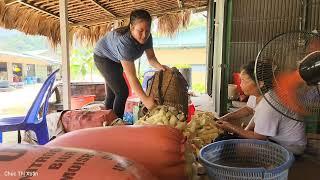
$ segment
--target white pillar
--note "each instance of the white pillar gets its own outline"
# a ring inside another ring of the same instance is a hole
[[[213,88],[212,86],[213,92],[215,110],[219,115],[220,113],[220,105],[221,101],[220,97],[221,85],[221,69],[222,61],[223,55],[222,57],[223,49],[223,41],[224,21],[224,14],[226,0],[217,0],[216,3],[216,12],[214,40],[214,55],[213,59],[214,59],[213,63],[214,69],[213,74],[214,72],[213,79]]]
[[[62,71],[63,92],[63,109],[70,109],[71,105],[70,100],[71,93],[70,84],[70,72],[69,51],[69,34],[68,17],[67,10],[68,0],[59,0],[59,4],[60,22],[61,45],[62,57],[62,67],[61,71]]]
[[[28,65],[24,63],[22,65],[22,77],[21,77],[23,82],[24,78],[26,78],[28,74],[27,71],[28,73]]]
[[[9,82],[13,82],[13,71],[12,62],[7,62],[7,72],[8,80]]]

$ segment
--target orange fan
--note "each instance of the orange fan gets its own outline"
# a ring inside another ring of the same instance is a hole
[[[276,80],[277,80],[275,90],[277,97],[282,105],[293,111],[301,115],[307,115],[309,114],[302,104],[299,101],[296,94],[297,90],[300,86],[304,84],[304,80],[301,77],[297,69],[296,71],[288,73],[282,73],[278,76]]]
[[[284,116],[297,121],[303,121],[308,117],[314,117],[317,119],[320,115],[320,48],[319,46],[320,38],[317,34],[299,31],[297,32],[290,32],[278,35],[266,43],[257,55],[255,63],[255,75],[256,83],[263,82],[263,86],[259,87],[259,90],[264,97],[268,104]]]

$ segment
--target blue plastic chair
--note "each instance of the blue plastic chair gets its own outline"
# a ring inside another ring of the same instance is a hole
[[[51,74],[49,76],[44,83],[36,97],[33,103],[26,116],[8,117],[0,118],[0,143],[2,143],[2,132],[12,131],[27,130],[31,130],[35,132],[38,142],[40,145],[46,144],[49,140],[48,129],[47,127],[46,116],[48,109],[49,103],[48,101],[52,93],[51,90],[56,78],[56,73],[60,70],[58,69]],[[43,106],[42,113],[42,118],[39,118],[39,113],[42,106]]]
[[[146,91],[148,86],[149,81],[155,73],[156,71],[155,69],[151,69],[151,70],[146,71],[143,76],[143,80],[142,85],[143,90]]]

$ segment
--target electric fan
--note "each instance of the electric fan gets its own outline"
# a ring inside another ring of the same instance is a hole
[[[291,32],[278,35],[264,45],[264,46],[257,55],[255,63],[255,80],[258,85],[260,93],[264,96],[265,100],[276,110],[283,115],[293,120],[302,121],[307,117],[315,117],[319,119],[320,109],[320,38],[317,34],[298,31],[300,32]]]

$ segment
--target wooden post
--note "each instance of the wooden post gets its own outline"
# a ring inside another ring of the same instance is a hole
[[[70,72],[69,51],[69,34],[68,17],[67,8],[68,0],[59,0],[59,4],[60,22],[61,45],[62,57],[62,69],[61,67],[62,72],[63,92],[63,110],[70,109],[71,105],[70,99],[71,95],[70,80]]]

